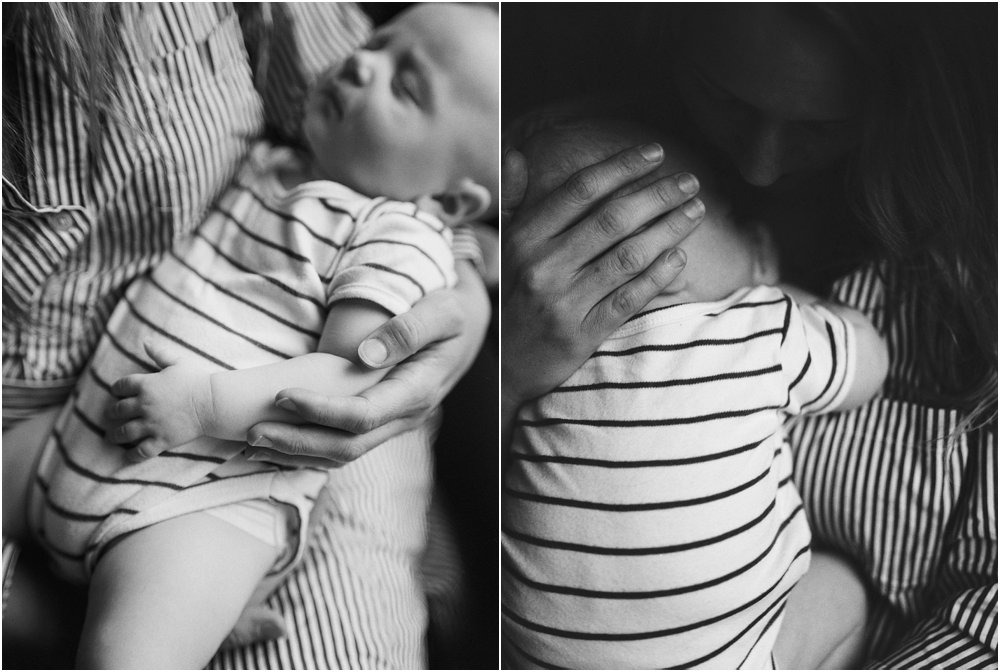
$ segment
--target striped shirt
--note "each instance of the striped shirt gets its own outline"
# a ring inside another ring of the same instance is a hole
[[[627,322],[563,385],[522,409],[518,419],[512,465],[506,477],[503,541],[503,625],[513,658],[530,667],[673,668],[758,669],[769,666],[786,596],[808,566],[809,532],[791,477],[792,461],[782,427],[787,416],[836,410],[850,387],[855,364],[853,331],[845,321],[820,306],[798,306],[777,288],[746,288],[719,302],[679,305],[647,311]]]
[[[911,329],[917,324],[912,295],[895,308],[898,327],[888,328],[885,321],[881,275],[893,272],[891,267],[871,268],[854,273],[836,284],[834,299],[865,312],[883,335],[889,348],[890,366],[883,392],[870,403],[846,413],[800,419],[789,433],[795,456],[793,477],[804,502],[815,544],[825,546],[852,560],[870,586],[874,605],[870,623],[869,667],[893,669],[997,669],[997,463],[996,422],[956,436],[961,414],[955,409],[936,406],[920,397],[920,391],[931,386],[919,376]]]
[[[127,62],[135,65],[114,73],[123,108],[100,139],[101,153],[86,152],[91,141],[82,106],[60,79],[50,54],[39,46],[39,28],[17,13],[4,31],[5,114],[19,122],[29,170],[24,180],[3,173],[3,402],[4,424],[66,399],[129,282],[154,266],[177,239],[190,235],[231,180],[253,140],[267,127],[288,133],[298,128],[298,107],[309,79],[368,39],[371,23],[354,3],[276,3],[235,7],[228,3],[148,3],[141,8],[142,50],[123,33]],[[426,531],[426,488],[430,473],[429,454],[380,446],[351,470],[337,470],[331,477],[342,507],[325,513],[299,569],[269,602],[284,615],[289,638],[221,654],[212,665],[245,668],[419,668],[425,664],[426,609],[418,578]],[[456,231],[454,257],[475,259],[478,252],[472,237]],[[4,586],[15,568],[16,546],[4,541]],[[405,478],[385,478],[398,469],[408,470]],[[24,317],[11,319],[13,307]]]
[[[404,312],[430,291],[454,285],[456,279],[450,249],[451,231],[436,218],[416,210],[414,204],[364,197],[337,183],[311,180],[287,192],[275,177],[282,153],[262,143],[192,237],[181,240],[149,274],[134,281],[113,313],[106,332],[58,421],[41,457],[28,514],[35,534],[68,577],[84,582],[105,549],[126,534],[178,515],[253,499],[266,499],[297,508],[299,521],[307,521],[312,505],[326,481],[325,469],[281,469],[243,457],[244,443],[203,437],[136,465],[127,459],[123,450],[105,440],[104,410],[115,401],[109,386],[122,376],[159,370],[145,353],[148,346],[173,352],[175,357],[213,372],[264,366],[316,351],[330,304],[350,298],[373,303],[394,314]],[[409,450],[426,449],[426,442],[415,441]]]

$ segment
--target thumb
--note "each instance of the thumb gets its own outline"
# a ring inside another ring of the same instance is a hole
[[[278,612],[263,605],[247,606],[242,613],[238,621],[221,645],[223,649],[233,648],[285,637],[287,633],[282,617]]]
[[[170,354],[160,345],[153,345],[147,342],[143,342],[143,348],[146,354],[153,362],[157,366],[162,370],[176,363],[176,357]]]

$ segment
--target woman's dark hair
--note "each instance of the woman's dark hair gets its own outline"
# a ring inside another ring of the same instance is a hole
[[[852,208],[881,244],[895,271],[886,277],[887,328],[910,328],[915,347],[906,364],[935,386],[936,402],[963,410],[967,425],[995,420],[997,411],[997,113],[996,7],[919,3],[902,6],[874,4],[821,4],[808,7],[842,36],[862,60],[867,79],[867,101],[860,145],[848,174],[847,193],[853,195]],[[901,305],[913,307],[910,314],[892,308]]]
[[[964,415],[961,430],[997,420],[997,106],[996,5],[933,3],[882,4],[878,3],[781,4],[779,8],[798,18],[833,31],[852,51],[861,64],[865,104],[859,144],[848,160],[843,190],[851,211],[879,248],[878,255],[887,261],[882,320],[885,330],[907,330],[912,351],[896,354],[906,360],[897,363],[920,379],[921,401],[957,409]],[[684,5],[656,10],[656,20],[645,22],[646,42],[655,51],[680,40],[684,24],[699,19],[697,6]]]

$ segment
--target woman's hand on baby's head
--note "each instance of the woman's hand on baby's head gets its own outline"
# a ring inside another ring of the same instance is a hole
[[[663,148],[656,143],[627,149],[573,174],[552,192],[525,204],[522,199],[526,189],[523,157],[512,151],[505,155],[502,199],[504,211],[501,256],[504,284],[501,293],[504,333],[501,339],[504,395],[516,404],[549,391],[570,376],[607,336],[641,309],[678,275],[687,258],[677,246],[700,222],[704,212],[695,198],[699,184],[693,176],[682,174],[656,180],[628,193],[611,196],[655,171],[663,161]]]
[[[106,410],[107,437],[111,442],[121,444],[135,444],[126,455],[131,460],[137,462],[154,457],[169,449],[189,442],[206,434],[212,410],[212,402],[209,372],[202,366],[188,362],[176,363],[174,359],[160,350],[146,346],[146,353],[162,371],[148,374],[135,374],[121,378],[113,383],[111,391],[118,399]]]

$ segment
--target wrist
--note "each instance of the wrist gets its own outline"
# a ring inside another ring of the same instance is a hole
[[[216,418],[215,395],[213,391],[215,374],[209,374],[200,380],[198,384],[193,387],[191,403],[196,422],[203,436],[216,436]]]

